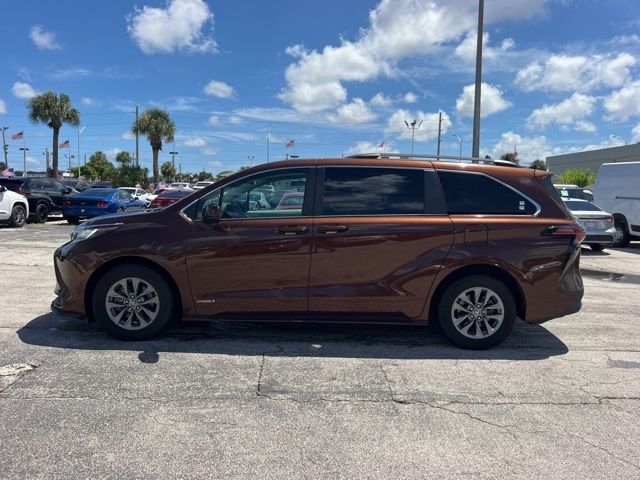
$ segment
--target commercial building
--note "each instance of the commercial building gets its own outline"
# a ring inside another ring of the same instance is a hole
[[[552,156],[545,158],[549,171],[559,174],[569,169],[588,169],[597,172],[600,166],[605,163],[619,162],[640,161],[640,143],[600,149]]]

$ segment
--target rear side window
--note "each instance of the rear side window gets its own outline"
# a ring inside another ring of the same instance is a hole
[[[438,173],[444,192],[449,214],[486,214],[509,215],[533,215],[538,208],[532,202],[519,193],[487,175],[474,173],[439,171]]]
[[[424,214],[425,184],[424,170],[419,169],[413,169],[354,167],[326,167],[325,172],[321,215],[385,215]]]

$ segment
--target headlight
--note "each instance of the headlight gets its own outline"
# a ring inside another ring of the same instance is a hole
[[[119,227],[123,223],[117,223],[115,224],[101,225],[97,225],[93,227],[87,227],[79,226],[75,228],[71,234],[71,241],[80,241],[88,239],[92,236],[114,230]]]

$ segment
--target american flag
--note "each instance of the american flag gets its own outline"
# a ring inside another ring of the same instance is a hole
[[[378,148],[384,148],[385,143],[383,140],[378,146]]]
[[[23,131],[21,132],[17,132],[19,133],[12,134],[11,139],[14,140],[22,140],[24,137],[24,133]]]
[[[2,176],[5,177],[13,177],[14,175],[14,168],[11,168],[7,169],[2,172]]]
[[[290,148],[295,146],[295,141],[296,140],[292,139],[286,144],[286,148]]]
[[[70,143],[69,140],[67,140],[60,144],[59,143],[59,148],[68,148],[70,147]]]

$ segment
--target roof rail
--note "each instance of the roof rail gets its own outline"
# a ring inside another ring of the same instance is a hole
[[[429,160],[449,162],[483,164],[487,164],[500,166],[519,167],[521,166],[511,161],[498,159],[484,158],[440,155],[434,154],[422,154],[400,153],[358,153],[360,154],[351,155],[345,158],[365,158],[369,159],[382,158],[396,158],[406,160]]]

